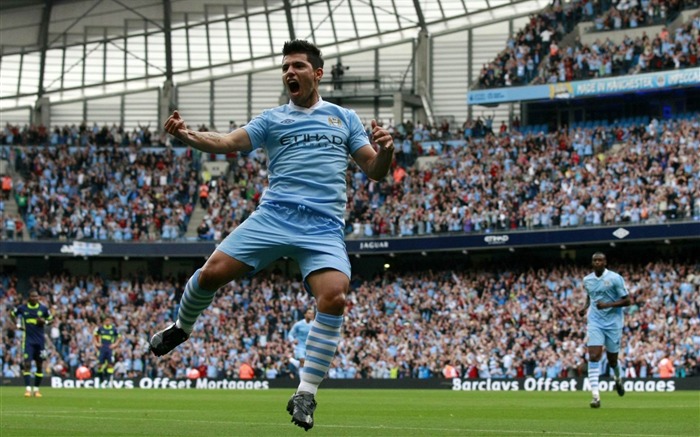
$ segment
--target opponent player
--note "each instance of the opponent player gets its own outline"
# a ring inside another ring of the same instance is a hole
[[[24,397],[42,397],[39,389],[43,379],[43,364],[46,357],[45,344],[46,346],[45,333],[45,325],[51,322],[53,318],[47,306],[43,304],[39,303],[39,294],[37,290],[33,290],[29,293],[28,302],[17,307],[10,313],[11,319],[16,323],[18,318],[22,320],[19,326],[23,331],[22,343],[23,357],[22,371],[26,388]],[[31,384],[32,364],[33,360],[35,364],[34,381],[33,388]]]
[[[622,276],[606,268],[607,262],[605,254],[597,251],[592,257],[592,264],[594,272],[584,277],[583,286],[587,294],[586,306],[578,312],[581,317],[588,311],[588,320],[587,329],[589,362],[588,363],[588,376],[593,397],[590,406],[594,408],[600,408],[599,379],[603,347],[605,347],[608,362],[614,374],[615,388],[619,396],[624,396],[625,392],[618,359],[624,322],[622,308],[631,305],[631,299]]]
[[[97,372],[101,382],[106,381],[111,382],[114,372],[114,351],[120,342],[121,337],[113,323],[113,318],[107,314],[103,319],[103,324],[94,331],[93,343],[96,349],[99,349],[98,362],[98,367]]]
[[[306,344],[307,352],[297,391],[288,402],[287,409],[295,424],[307,430],[314,426],[315,397],[319,385],[327,372],[340,340],[346,294],[349,288],[350,264],[344,241],[344,213],[347,200],[345,177],[349,154],[370,179],[378,180],[386,176],[393,158],[394,145],[391,135],[373,120],[371,124],[372,139],[379,147],[375,151],[359,118],[354,112],[323,100],[319,93],[319,84],[324,74],[322,52],[314,45],[301,39],[284,43],[281,78],[290,100],[288,104],[265,111],[246,125],[229,133],[201,132],[189,129],[176,110],[166,122],[165,130],[183,142],[204,152],[221,154],[264,148],[268,156],[269,187],[261,199],[258,209],[220,244],[202,268],[196,271],[185,287],[176,322],[154,335],[149,342],[153,353],[160,357],[188,339],[199,315],[210,305],[218,288],[240,277],[257,272],[278,258],[288,256],[299,263],[305,285],[315,298],[317,310]]]

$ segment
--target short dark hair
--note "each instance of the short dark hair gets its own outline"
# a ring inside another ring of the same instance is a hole
[[[285,42],[283,49],[283,56],[287,56],[291,54],[295,54],[302,53],[307,55],[307,59],[312,65],[314,69],[323,68],[324,62],[320,49],[313,44],[305,40],[295,39],[290,41]]]

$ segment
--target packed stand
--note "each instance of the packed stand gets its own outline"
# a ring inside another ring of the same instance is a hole
[[[89,143],[85,146],[24,147],[13,150],[15,170],[22,176],[14,182],[13,192],[28,235],[32,239],[94,240],[129,241],[174,240],[184,236],[196,199],[198,160],[193,159],[189,150],[177,155],[172,149],[148,149],[135,146],[99,146]]]
[[[130,131],[119,125],[113,123],[110,127],[106,124],[101,126],[94,122],[91,127],[85,122],[78,124],[55,126],[52,130],[43,125],[28,124],[21,127],[7,122],[0,134],[0,145],[28,146],[60,146],[64,145],[86,147],[91,145],[102,146],[119,146],[126,147],[130,146],[159,147],[169,145],[170,141],[165,133],[155,133],[150,130],[150,124],[143,126],[139,124]]]
[[[379,182],[368,180],[359,170],[351,171],[346,221],[349,238],[409,236],[454,233],[488,232],[625,224],[657,224],[677,220],[700,220],[700,161],[694,158],[700,153],[700,118],[697,114],[688,119],[660,121],[652,118],[648,124],[597,126],[587,128],[565,129],[549,134],[524,135],[514,131],[467,140],[461,147],[443,147],[435,162],[422,168],[395,166],[392,178]]]
[[[508,38],[505,49],[498,54],[494,60],[483,66],[478,79],[478,87],[483,88],[495,88],[509,86],[527,85],[536,77],[541,62],[550,52],[550,46],[553,42],[560,41],[564,36],[572,31],[578,23],[584,20],[591,20],[596,14],[600,14],[612,5],[610,0],[595,1],[591,0],[585,0],[566,3],[559,0],[554,0],[552,4],[539,14],[531,16],[528,24],[515,35]]]
[[[646,119],[645,123],[598,123],[548,133],[523,129],[516,118],[511,125],[494,126],[492,115],[469,120],[456,129],[447,119],[434,126],[408,122],[386,128],[395,136],[396,158],[391,177],[379,182],[371,181],[353,164],[348,171],[348,201],[346,213],[346,234],[349,238],[390,237],[605,225],[621,223],[652,224],[700,218],[700,164],[694,159],[700,148],[700,115],[690,114],[673,120]],[[156,149],[88,147],[74,149],[61,146],[52,148],[15,148],[13,161],[25,178],[13,182],[10,177],[2,196],[14,191],[23,220],[5,215],[1,228],[3,238],[19,237],[24,226],[32,238],[50,238],[112,240],[171,240],[182,238],[196,204],[206,212],[202,221],[195,224],[198,240],[222,240],[254,211],[268,186],[266,158],[262,151],[229,157],[229,174],[214,178],[205,169],[200,172],[200,159],[193,149]],[[420,157],[433,157],[433,163],[417,165]]]
[[[645,35],[632,38],[626,35],[620,43],[615,43],[608,38],[603,41],[599,40],[592,44],[582,44],[578,38],[574,45],[564,48],[554,44],[539,73],[533,84],[565,82],[623,75],[690,68],[699,66],[698,57],[700,50],[700,14],[696,14],[688,24],[678,27],[673,34],[664,27],[659,33],[652,37]]]
[[[676,220],[700,220],[700,165],[694,158],[700,149],[700,117],[696,115],[678,121],[650,119],[646,124],[618,124],[523,135],[517,125],[493,127],[493,117],[466,122],[456,131],[445,121],[434,127],[409,122],[387,128],[395,136],[396,160],[391,178],[378,182],[369,180],[355,165],[348,170],[348,201],[346,213],[346,234],[348,238],[394,237],[552,228],[623,224],[656,224]],[[225,237],[253,211],[267,187],[267,171],[263,154],[237,158],[226,177],[211,179],[208,183],[207,214],[198,228],[200,239],[217,241]],[[433,156],[436,162],[419,168],[416,164],[418,157]]]
[[[3,214],[0,230],[3,239],[20,239],[25,225],[30,239],[79,239],[121,241],[184,240],[192,211],[199,205],[207,211],[203,221],[197,225],[197,235],[200,240],[221,240],[254,210],[261,194],[263,182],[257,177],[249,186],[251,164],[246,163],[244,157],[239,157],[229,185],[227,178],[215,179],[201,166],[202,152],[186,148],[171,137],[151,132],[148,126],[140,126],[129,133],[117,125],[88,128],[87,124],[57,127],[51,132],[42,126],[28,125],[23,128],[8,123],[0,134],[0,143],[19,147],[2,149],[20,177],[2,176],[4,202],[15,198],[22,215],[11,218]],[[257,159],[255,171],[259,171],[262,158]],[[100,155],[88,159],[85,153]],[[199,126],[201,132],[209,129],[205,126]],[[72,156],[77,149],[79,159]],[[5,207],[0,200],[0,212]]]
[[[615,0],[608,11],[597,16],[594,21],[594,30],[599,31],[619,30],[654,25],[660,25],[669,23],[676,19],[681,12],[685,9],[695,8],[700,7],[700,3],[696,0]]]
[[[668,36],[668,30],[664,27],[661,33],[653,38],[647,36],[633,40],[627,37],[623,44],[614,44],[608,40],[584,47],[579,41],[575,46],[565,47],[560,46],[564,36],[570,33],[579,22],[591,20],[594,24],[592,31],[621,30],[659,24],[668,24],[676,18],[682,10],[700,7],[698,0],[582,0],[567,3],[557,0],[540,14],[532,17],[529,23],[514,36],[508,38],[505,49],[491,62],[483,66],[477,84],[481,88],[491,88],[560,82],[651,71],[696,67],[698,50],[697,16],[673,35]]]
[[[440,378],[446,365],[453,366],[462,378],[578,377],[586,375],[585,319],[576,314],[586,300],[581,294],[581,281],[589,269],[567,265],[538,268],[412,272],[398,275],[389,272],[370,280],[354,278],[348,295],[344,335],[329,373],[329,378]],[[59,275],[30,278],[32,287],[38,289],[55,318],[48,332],[50,357],[46,364],[47,373],[71,378],[80,365],[95,369],[97,354],[91,339],[104,314],[111,314],[122,337],[116,353],[115,378],[142,377],[185,378],[189,369],[198,368],[201,377],[236,379],[243,363],[253,367],[257,379],[296,378],[298,369],[293,358],[294,345],[288,338],[290,328],[314,302],[300,282],[271,273],[229,284],[221,289],[212,305],[200,318],[190,339],[166,357],[158,360],[147,351],[147,339],[156,329],[174,318],[185,279],[140,277],[109,280],[96,276]],[[674,361],[677,377],[699,376],[700,336],[700,279],[698,262],[658,261],[642,265],[621,265],[614,268],[625,277],[634,303],[626,309],[622,361],[627,377],[658,377],[658,362],[666,356]],[[0,316],[3,328],[2,367],[4,377],[19,377],[20,335],[8,318],[9,310],[22,301],[15,289],[16,277],[0,276],[0,303],[4,309]]]

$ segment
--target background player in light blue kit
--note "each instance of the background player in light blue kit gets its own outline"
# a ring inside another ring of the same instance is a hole
[[[323,100],[317,91],[324,74],[323,61],[319,48],[307,41],[293,40],[284,44],[282,64],[282,81],[290,99],[288,104],[265,111],[246,125],[229,133],[201,132],[189,129],[177,111],[164,123],[166,131],[188,145],[208,153],[225,153],[263,148],[268,155],[269,185],[256,211],[220,244],[202,268],[196,271],[185,287],[176,322],[154,335],[149,342],[151,351],[158,356],[166,354],[188,338],[198,317],[211,303],[218,288],[244,275],[257,272],[278,258],[286,256],[298,261],[306,287],[315,296],[317,312],[307,339],[305,363],[301,370],[299,387],[286,406],[295,424],[307,430],[313,427],[317,388],[327,372],[340,340],[346,294],[349,288],[350,264],[344,241],[344,213],[347,200],[345,176],[350,155],[370,179],[378,180],[386,176],[393,158],[394,145],[391,135],[373,120],[371,124],[372,139],[379,148],[375,151],[359,118],[354,112]]]
[[[313,323],[314,313],[313,309],[310,308],[305,311],[304,318],[298,321],[293,325],[288,334],[288,340],[294,344],[294,359],[299,361],[299,367],[304,365],[306,350],[306,342]]]
[[[615,388],[619,396],[625,395],[618,358],[621,342],[623,323],[623,313],[622,308],[631,305],[631,299],[622,276],[606,268],[607,262],[605,254],[597,251],[592,257],[592,264],[594,272],[584,277],[583,286],[587,294],[586,306],[578,312],[582,317],[588,309],[587,342],[589,358],[588,367],[588,376],[593,397],[590,406],[594,408],[600,408],[599,379],[603,347],[605,347],[608,362],[614,374]]]

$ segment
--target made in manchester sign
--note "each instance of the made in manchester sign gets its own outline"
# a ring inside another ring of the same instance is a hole
[[[628,92],[658,90],[677,87],[690,87],[700,85],[700,68],[690,68],[685,69],[597,79],[585,81],[564,82],[552,84],[477,90],[469,91],[467,95],[467,105],[490,105],[509,102],[533,100],[568,99],[617,94]]]

